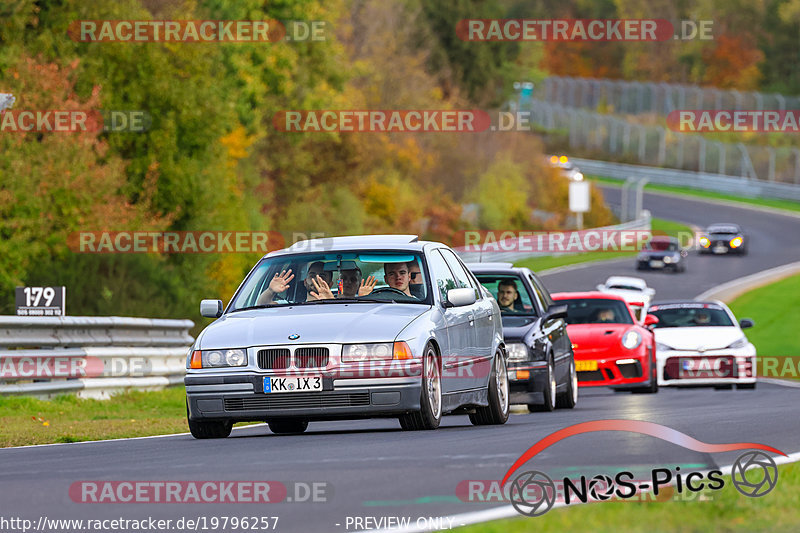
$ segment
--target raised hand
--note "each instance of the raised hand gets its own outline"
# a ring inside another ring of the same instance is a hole
[[[314,287],[314,291],[309,291],[309,295],[311,300],[331,299],[335,297],[334,296],[327,282],[318,275],[315,275],[311,280]]]
[[[269,285],[269,289],[274,293],[280,293],[284,291],[288,288],[290,282],[294,277],[290,268],[288,271],[281,271],[280,274],[276,273],[271,281]]]
[[[375,286],[377,282],[374,276],[369,276],[366,280],[362,280],[358,292],[358,296],[365,296],[371,293]]]

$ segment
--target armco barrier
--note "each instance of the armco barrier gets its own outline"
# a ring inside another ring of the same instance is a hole
[[[0,316],[0,394],[22,394],[48,397],[56,394],[75,393],[83,397],[106,398],[115,392],[127,389],[156,389],[171,385],[182,383],[187,355],[193,341],[188,331],[195,325],[191,320],[180,320],[114,317],[32,317]]]

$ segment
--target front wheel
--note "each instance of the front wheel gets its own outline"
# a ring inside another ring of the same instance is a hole
[[[567,390],[557,396],[556,406],[560,408],[566,408],[570,409],[574,408],[578,400],[578,385],[577,372],[576,372],[574,360],[570,361],[570,372],[568,377]]]
[[[423,361],[423,377],[420,403],[421,409],[416,412],[401,415],[399,419],[403,430],[431,430],[439,427],[442,414],[442,390],[441,373],[436,351],[431,344],[427,344]]]
[[[300,419],[291,418],[287,419],[272,419],[267,421],[268,426],[273,433],[281,435],[294,434],[300,434],[306,431],[309,422],[305,419]]]
[[[193,437],[197,439],[206,439],[225,438],[229,436],[232,430],[232,422],[228,421],[194,421],[188,418],[188,426]]]
[[[551,357],[548,362],[548,372],[545,387],[542,393],[543,397],[543,404],[528,404],[528,410],[531,412],[550,412],[555,409],[556,399],[556,386],[557,388],[554,365]]]
[[[504,355],[499,349],[495,355],[495,360],[488,387],[488,395],[489,405],[485,407],[481,407],[477,408],[475,413],[468,416],[473,425],[498,425],[505,424],[508,419],[509,413],[509,386],[507,370]]]

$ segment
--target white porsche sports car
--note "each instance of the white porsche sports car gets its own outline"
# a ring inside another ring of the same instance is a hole
[[[728,307],[720,301],[681,301],[655,302],[647,312],[656,316],[660,320],[654,327],[659,386],[713,386],[717,388],[731,388],[734,384],[740,389],[754,389],[756,385],[756,350],[741,330],[754,326],[754,321],[746,318],[738,322]]]
[[[612,276],[607,279],[605,283],[596,286],[597,290],[604,292],[621,296],[626,301],[633,311],[637,320],[641,323],[646,315],[645,311],[649,306],[652,299],[655,293],[655,290],[647,286],[646,281],[640,278],[624,276]]]

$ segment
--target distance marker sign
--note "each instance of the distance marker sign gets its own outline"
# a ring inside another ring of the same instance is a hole
[[[65,316],[65,297],[66,289],[62,285],[61,287],[16,287],[15,291],[16,313],[19,316]]]

